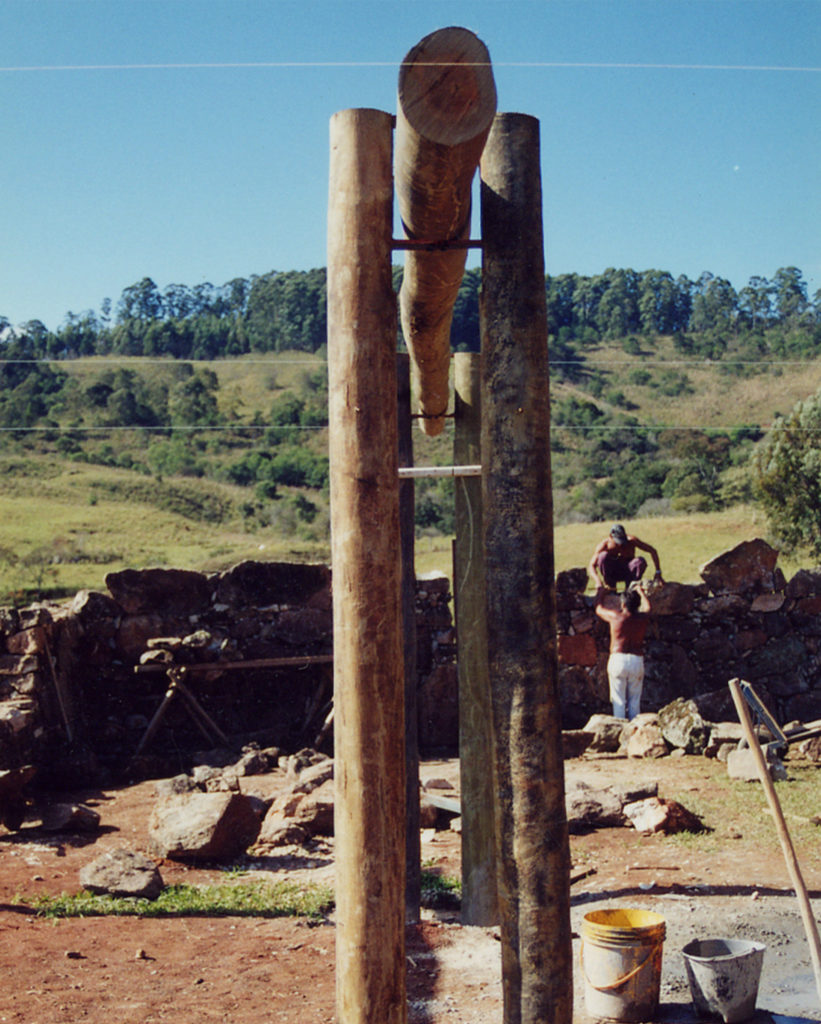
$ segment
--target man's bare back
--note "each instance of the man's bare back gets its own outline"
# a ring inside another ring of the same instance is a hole
[[[609,624],[610,630],[610,643],[609,650],[611,654],[616,653],[643,655],[643,647],[649,621],[649,602],[643,589],[623,598],[621,604],[616,608],[609,607],[602,603],[605,590],[599,588],[594,603],[595,613]],[[637,604],[635,610],[630,610],[624,605],[628,601]]]
[[[610,627],[610,653],[626,653],[642,655],[648,620],[646,614],[640,612],[630,613],[623,609],[615,610],[607,617]]]

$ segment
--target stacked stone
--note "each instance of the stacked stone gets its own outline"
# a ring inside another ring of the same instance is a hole
[[[654,616],[646,642],[646,671],[642,708],[656,711],[680,697],[693,699],[704,717],[711,722],[736,719],[727,682],[734,677],[746,680],[780,723],[821,719],[821,571],[800,570],[788,583],[776,565],[777,551],[758,538],[741,544],[700,567],[701,585],[670,583],[648,586]],[[609,708],[606,672],[609,632],[592,610],[593,597],[584,595],[586,572],[580,569],[558,575],[557,586],[560,680],[565,728],[580,728],[592,714]]]
[[[458,746],[458,704],[457,641],[450,608],[450,586],[447,577],[436,575],[417,579],[416,601],[417,651],[419,745],[422,750],[445,748],[453,750]]]
[[[0,609],[0,769],[12,769],[36,760],[41,749],[47,743],[47,724],[59,714],[54,686],[50,684],[47,640],[53,621],[49,608],[40,605],[22,610]]]
[[[107,593],[82,590],[70,601],[17,610],[0,610],[0,771],[29,763],[56,764],[65,782],[70,760],[79,777],[93,772],[95,764],[119,769],[129,762],[170,684],[164,664],[214,664],[213,671],[189,673],[186,684],[224,733],[288,747],[311,741],[320,729],[332,701],[332,665],[319,663],[280,668],[222,669],[218,663],[333,655],[331,573],[326,565],[248,561],[216,574],[170,569],[127,570],[106,576]],[[447,578],[420,580],[417,596],[419,683],[423,691],[424,718],[420,723],[420,742],[431,747],[457,744],[454,638]],[[203,749],[207,741],[186,710],[185,701],[177,697],[165,710],[160,731],[145,754],[174,750],[178,769],[189,755]],[[134,673],[136,665],[157,660],[156,671]],[[157,772],[164,773],[169,765],[157,764]]]

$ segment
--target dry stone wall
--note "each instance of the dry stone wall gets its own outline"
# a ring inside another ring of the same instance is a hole
[[[800,571],[787,582],[777,565],[777,551],[758,538],[741,544],[701,566],[702,583],[692,586],[671,582],[658,586],[648,583],[653,615],[646,646],[643,710],[656,711],[679,697],[694,699],[703,717],[712,722],[737,719],[727,684],[731,678],[745,678],[781,725],[796,720],[813,721],[821,718],[821,569]],[[594,613],[592,597],[583,593],[588,578],[584,568],[559,574],[557,585],[559,671],[564,728],[581,728],[591,713],[609,710],[606,669],[609,635],[607,627]]]
[[[145,743],[146,733],[168,691],[167,657],[177,666],[208,666],[185,676],[186,685],[213,722],[234,742],[275,745],[287,752],[315,743],[331,705],[332,606],[330,569],[322,565],[246,562],[221,573],[208,574],[169,569],[129,570],[106,577],[106,592],[83,591],[67,602],[0,610],[0,772],[33,763],[39,766],[41,781],[68,784],[114,773],[167,775],[186,769],[196,753],[218,745],[206,724],[179,692],[165,706],[156,733]],[[787,582],[776,565],[777,551],[756,539],[724,553],[701,568],[702,583],[650,585],[654,616],[648,637],[643,708],[654,712],[680,697],[694,699],[704,719],[715,722],[736,719],[727,684],[732,677],[747,679],[780,723],[821,720],[821,570],[802,570]],[[608,631],[594,613],[584,568],[557,576],[558,649],[563,729],[580,729],[593,714],[610,711],[606,674]],[[456,750],[458,739],[456,644],[446,577],[418,580],[416,602],[419,743],[423,751]],[[296,657],[307,659],[295,666],[226,668],[225,663]]]
[[[0,771],[35,762],[42,781],[83,782],[99,774],[164,775],[186,769],[193,753],[221,745],[208,720],[197,712],[197,704],[232,743],[254,741],[292,751],[314,742],[327,718],[332,698],[332,609],[330,569],[323,565],[246,562],[224,572],[211,574],[169,569],[128,570],[106,576],[107,592],[81,591],[69,602],[0,610]],[[416,602],[421,746],[440,746],[448,734],[455,735],[455,650],[446,577],[419,582]],[[146,731],[167,697],[169,661],[174,669],[185,666],[184,686],[197,702],[194,706],[181,689],[164,705],[156,731],[145,743]],[[298,657],[296,665],[270,666],[259,662]]]

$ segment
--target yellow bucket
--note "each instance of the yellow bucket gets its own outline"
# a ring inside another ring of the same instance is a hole
[[[656,912],[627,908],[590,911],[583,917],[581,928],[581,962],[585,983],[585,1001],[588,1014],[596,1018],[620,1021],[651,1021],[658,1010],[663,946],[666,930],[664,917]]]

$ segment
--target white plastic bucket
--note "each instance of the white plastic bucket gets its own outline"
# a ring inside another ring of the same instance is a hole
[[[693,940],[682,949],[694,1008],[701,1015],[721,1017],[726,1024],[736,1024],[749,1018],[754,1014],[765,947],[762,943],[745,940],[720,938],[716,939]]]
[[[665,934],[665,918],[656,912],[627,908],[591,911],[583,917],[580,932],[582,940],[581,961],[585,984],[585,1002],[588,1014],[596,1018],[620,1021],[651,1021],[658,1009],[663,945]]]

